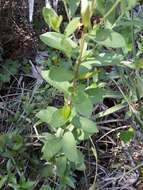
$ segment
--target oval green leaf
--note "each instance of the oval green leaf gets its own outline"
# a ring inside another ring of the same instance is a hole
[[[73,98],[73,103],[77,112],[84,116],[90,117],[92,113],[92,110],[93,106],[90,98],[86,93],[79,91]]]
[[[48,8],[44,7],[42,12],[43,14],[44,19],[46,23],[52,27],[52,29],[58,32],[59,32],[59,30],[61,23],[63,19],[62,16],[58,16],[56,12],[55,12],[53,8]]]
[[[63,67],[53,67],[50,69],[49,76],[51,79],[51,80],[59,82],[70,81],[74,78],[73,73],[72,71],[68,70]]]
[[[73,35],[73,33],[77,28],[78,27],[80,22],[80,18],[78,17],[76,17],[72,19],[69,23],[65,29],[65,34],[66,36],[70,36],[72,33]]]
[[[62,146],[62,141],[61,139],[54,136],[53,137],[53,138],[47,140],[44,145],[42,149],[43,156],[42,158],[48,161],[49,160],[54,156],[61,150]]]
[[[63,137],[62,141],[63,145],[63,151],[65,155],[70,161],[74,162],[78,162],[79,158],[78,160],[78,155],[76,145],[76,141],[72,133],[70,132],[66,132]]]
[[[88,133],[89,134],[93,134],[98,132],[99,131],[97,127],[96,123],[89,119],[84,117],[80,117],[82,116],[78,117],[76,116],[72,121],[73,125],[78,128],[81,128],[83,131]]]
[[[51,106],[47,107],[47,109],[42,110],[37,113],[36,116],[37,117],[41,120],[40,121],[50,124],[51,122],[52,117],[53,113],[58,109],[54,107],[49,107]]]
[[[54,32],[49,32],[45,33],[41,35],[40,34],[40,39],[47,45],[50,47],[63,51],[66,55],[70,57],[73,51],[77,46],[76,43],[69,38],[62,34]]]
[[[68,81],[64,81],[60,82],[62,81],[59,82],[55,81],[50,78],[50,70],[45,70],[47,71],[42,71],[42,75],[45,80],[52,86],[59,90],[60,91],[65,93],[68,94],[68,90],[71,86],[71,85]]]

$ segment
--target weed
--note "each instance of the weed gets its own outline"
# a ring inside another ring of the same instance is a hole
[[[63,1],[69,21],[63,30],[63,16],[59,15],[50,7],[43,7],[43,14],[45,22],[52,27],[52,31],[41,34],[40,38],[45,44],[52,48],[60,51],[68,58],[67,62],[63,64],[58,61],[58,64],[51,62],[48,70],[42,71],[42,77],[53,87],[63,93],[64,97],[64,103],[60,108],[49,106],[36,114],[40,122],[49,124],[49,132],[41,135],[37,133],[38,137],[43,143],[42,153],[43,153],[42,159],[47,161],[47,167],[51,169],[51,173],[59,178],[59,182],[58,189],[64,189],[68,186],[75,188],[73,175],[73,171],[78,170],[85,171],[84,155],[79,147],[82,141],[89,139],[92,145],[92,151],[97,160],[96,150],[91,138],[92,135],[96,134],[99,130],[93,118],[101,118],[116,112],[124,108],[128,108],[142,127],[142,121],[136,109],[132,106],[133,100],[130,99],[127,91],[122,89],[119,85],[119,81],[121,81],[132,72],[137,78],[130,83],[136,83],[134,86],[139,89],[138,98],[136,93],[136,102],[142,97],[142,87],[141,89],[142,79],[136,66],[138,57],[136,55],[135,40],[141,30],[142,26],[141,22],[136,22],[132,14],[129,10],[133,8],[137,2],[133,1],[110,0],[108,3],[104,0],[96,1],[94,0],[90,1],[86,0],[76,1]],[[93,115],[93,108],[104,100],[105,96],[107,98],[119,97],[118,103],[114,106],[108,109]],[[120,134],[122,140],[128,141],[134,136],[130,131]],[[92,21],[93,16],[95,16],[95,9],[101,17],[100,21]],[[129,55],[133,61],[129,65],[125,60]],[[76,16],[76,10],[81,2],[79,15]],[[94,182],[90,189],[95,189],[96,183],[96,175]],[[117,90],[113,91],[109,84],[116,86]],[[77,40],[76,33],[81,25],[80,32]],[[127,87],[130,79],[126,79]],[[113,65],[116,69],[112,70]],[[129,92],[134,91],[131,88]],[[127,76],[124,72],[128,72]],[[137,82],[140,87],[138,88]]]

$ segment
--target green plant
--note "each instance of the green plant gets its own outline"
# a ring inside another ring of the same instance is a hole
[[[125,71],[134,72],[136,62],[134,46],[130,46],[135,42],[134,36],[135,34],[133,29],[137,24],[140,29],[136,34],[141,30],[140,23],[139,21],[138,23],[129,16],[129,11],[138,2],[134,0],[111,0],[107,1],[103,0],[92,1],[86,0],[69,1],[63,0],[67,16],[69,20],[62,33],[64,25],[62,25],[62,16],[58,16],[56,12],[50,7],[43,9],[43,15],[47,24],[50,25],[53,31],[42,34],[40,38],[45,44],[54,49],[61,51],[69,60],[64,64],[61,63],[49,65],[49,69],[42,71],[43,78],[52,86],[63,93],[64,99],[63,106],[59,108],[50,106],[36,114],[41,123],[47,123],[49,126],[49,132],[37,136],[44,143],[42,150],[43,156],[42,158],[47,161],[47,171],[51,170],[50,176],[59,176],[59,189],[64,189],[67,185],[75,188],[72,170],[85,170],[84,157],[79,147],[80,143],[85,140],[90,139],[92,135],[98,133],[98,128],[95,121],[93,121],[93,116],[92,114],[94,105],[102,102],[105,97],[116,98],[117,100],[117,105],[95,115],[95,119],[103,117],[130,105],[128,99],[121,89],[114,91],[107,85],[110,80],[116,85],[116,80],[120,80]],[[128,66],[125,61],[128,55],[133,52],[134,63]],[[132,28],[132,32],[131,36],[127,36],[127,33],[122,33],[120,28],[123,24],[124,31],[128,32],[128,27]],[[117,69],[107,75],[106,68],[113,66]],[[96,18],[95,9],[101,18],[99,22],[93,20],[94,15]],[[81,4],[80,9],[81,14],[77,16],[74,15],[79,6],[79,2]],[[95,189],[95,179],[94,184],[90,189]],[[82,27],[77,37],[77,34],[80,26]],[[124,24],[126,20],[127,25]]]
[[[35,182],[33,181],[27,181],[24,176],[20,176],[20,180],[18,183],[16,178],[15,175],[12,174],[14,173],[8,172],[8,174],[4,176],[0,176],[0,188],[3,188],[5,184],[7,187],[14,189],[12,190],[28,190],[32,189],[35,184]]]
[[[15,190],[27,190],[32,189],[36,182],[31,180],[27,180],[25,176],[24,175],[23,169],[24,163],[25,161],[20,159],[23,157],[24,159],[24,152],[26,148],[26,147],[24,144],[24,138],[20,135],[15,132],[12,133],[2,134],[0,134],[0,154],[3,161],[1,165],[0,180],[0,189],[11,188]]]
[[[2,63],[0,67],[0,84],[2,83],[9,82],[12,75],[13,77],[16,73],[17,74],[18,69],[19,65],[18,67],[18,61],[15,61],[8,59],[4,62],[2,59]]]

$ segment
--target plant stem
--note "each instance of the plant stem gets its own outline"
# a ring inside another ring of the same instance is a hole
[[[63,0],[63,2],[65,9],[68,20],[70,22],[72,18],[71,17],[68,10],[67,4],[65,0]],[[73,35],[74,39],[76,42],[76,38],[74,32]]]
[[[116,85],[120,91],[123,96],[125,100],[128,104],[130,109],[139,123],[141,127],[142,132],[143,130],[143,123],[139,116],[137,112],[132,105],[132,104],[125,94],[115,80],[112,80]]]
[[[68,20],[69,22],[71,20],[68,10],[67,4],[66,4],[65,0],[63,0],[64,5],[66,13]]]
[[[113,5],[109,11],[104,15],[103,20],[104,20],[111,14],[113,10],[117,7],[121,0],[117,0]]]
[[[120,15],[112,26],[112,29],[117,26],[118,23],[121,19],[125,13],[124,12],[120,14],[122,15]]]
[[[131,10],[131,17],[132,23],[131,27],[132,31],[132,39],[133,53],[133,59],[135,62],[136,58],[136,54],[135,41],[134,27],[133,22],[134,17],[133,14],[133,10]]]
[[[92,143],[92,148],[91,148],[94,156],[95,158],[96,163],[95,174],[93,184],[91,190],[92,188],[96,189],[96,181],[97,175],[97,171],[98,167],[97,169],[98,165],[98,158],[96,150],[96,148],[93,141],[91,137],[90,136],[91,145]],[[90,189],[89,188],[89,190],[90,190]]]
[[[77,82],[79,75],[79,71],[80,65],[82,61],[82,57],[84,48],[85,36],[85,35],[83,32],[82,35],[80,45],[80,53],[75,65],[74,69],[75,73],[74,72],[74,77],[73,86],[75,90],[76,88]]]

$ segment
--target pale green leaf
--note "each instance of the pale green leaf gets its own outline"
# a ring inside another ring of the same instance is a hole
[[[90,4],[88,0],[81,0],[81,10],[82,22],[85,28],[89,27],[90,25],[90,19],[91,15]]]
[[[78,155],[76,145],[76,141],[72,133],[70,132],[66,132],[63,137],[63,141],[62,139],[63,145],[63,151],[65,155],[70,161],[74,162],[78,162]]]
[[[66,36],[70,36],[72,33],[73,35],[73,33],[77,28],[78,27],[80,22],[80,18],[78,17],[76,17],[72,19],[69,23],[65,29],[65,34]]]
[[[62,126],[67,122],[67,118],[65,118],[65,115],[63,113],[63,109],[62,108],[57,110],[53,113],[51,120],[51,126],[54,128],[58,128]]]
[[[53,113],[58,109],[54,107],[49,107],[51,106],[47,107],[47,109],[42,110],[36,114],[36,118],[37,117],[43,122],[50,124],[51,122],[51,120]]]
[[[93,104],[101,103],[103,101],[104,97],[104,96],[106,92],[103,88],[99,88],[98,87],[94,88],[90,88],[86,89],[86,93],[89,95],[91,100]]]
[[[67,160],[65,156],[62,156],[57,158],[56,159],[57,174],[60,176],[64,176],[64,174],[66,170]]]
[[[40,39],[47,45],[50,47],[63,51],[66,55],[70,57],[72,53],[77,46],[77,44],[69,38],[67,37],[63,34],[58,33],[54,32],[49,32],[45,33],[41,35],[40,34]]]
[[[101,63],[102,66],[112,66],[116,65],[117,66],[121,65],[121,61],[123,60],[123,56],[120,54],[118,54],[114,52],[115,53],[109,52],[111,53],[99,53],[101,54],[97,55],[96,60]]]
[[[91,116],[92,112],[93,105],[92,104],[91,100],[87,94],[81,91],[79,91],[73,98],[73,103],[75,107],[76,111],[82,115],[89,117]]]
[[[47,71],[42,71],[42,75],[45,80],[52,86],[59,90],[60,91],[64,92],[64,93],[68,94],[68,90],[70,86],[71,88],[71,84],[67,81],[59,82],[55,81],[50,78],[50,70],[45,70]]]
[[[67,105],[65,105],[62,109],[62,114],[65,119],[68,119],[70,117],[71,111],[71,106]]]
[[[126,47],[126,43],[124,37],[119,33],[109,29],[100,29],[102,28],[98,29],[95,31],[91,32],[90,36],[92,40],[96,41],[99,44],[107,47],[116,48],[121,48]]]
[[[77,151],[79,160],[78,161],[76,164],[76,169],[80,171],[84,171],[86,168],[84,161],[84,156],[82,152],[78,150]]]
[[[79,121],[81,125],[81,127],[84,131],[89,133],[92,134],[99,132],[98,131],[98,127],[97,129],[96,123],[89,119],[84,117],[79,117]]]
[[[82,116],[78,117],[76,116],[72,121],[73,125],[78,128],[82,128],[81,129],[89,134],[93,134],[98,132],[98,127],[97,129],[96,123],[89,119],[84,117],[80,117]]]
[[[45,22],[52,27],[52,29],[58,32],[59,32],[59,30],[61,23],[63,19],[62,16],[58,16],[56,12],[55,12],[53,8],[48,8],[44,7],[43,10],[43,14]]]
[[[61,139],[54,136],[52,136],[54,137],[50,139],[45,142],[42,149],[43,156],[42,158],[48,161],[49,160],[58,153],[59,153],[62,147],[62,141]]]
[[[52,80],[58,82],[70,81],[74,78],[73,73],[72,71],[68,70],[63,67],[51,67],[49,74],[49,76],[51,79]]]
[[[119,48],[126,47],[126,44],[124,39],[122,35],[116,32],[112,32],[108,38],[104,41],[102,42],[98,42],[101,44],[107,47],[115,48]]]
[[[53,172],[54,166],[53,165],[48,163],[49,164],[44,165],[44,167],[40,168],[40,176],[43,177],[52,177],[53,176]]]
[[[86,59],[81,65],[81,66],[86,67],[90,69],[94,68],[92,67],[94,66],[99,67],[114,66],[125,66],[121,63],[123,59],[123,56],[121,54],[113,53],[100,53],[98,56],[97,54],[95,59],[94,57],[92,58]]]

